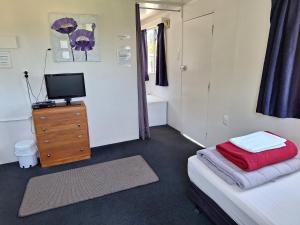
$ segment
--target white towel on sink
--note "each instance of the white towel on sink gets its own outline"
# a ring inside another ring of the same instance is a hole
[[[255,153],[267,150],[269,150],[286,146],[285,142],[287,141],[286,139],[282,138],[267,132],[261,131],[260,131],[245,136],[233,138],[229,140],[230,142],[238,147],[243,149],[249,152]]]

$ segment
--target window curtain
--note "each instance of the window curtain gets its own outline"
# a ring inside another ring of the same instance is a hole
[[[148,54],[147,37],[147,30],[142,30],[141,33],[141,43],[142,57],[143,71],[143,75],[145,79],[145,81],[149,81],[148,68]]]
[[[137,83],[138,89],[138,102],[139,124],[139,134],[141,139],[144,140],[148,138],[150,138],[150,131],[148,117],[147,101],[146,96],[145,78],[144,76],[145,66],[143,62],[142,63],[143,58],[142,53],[142,34],[141,30],[140,13],[140,8],[138,3],[135,7],[136,11],[136,28],[137,50],[137,77],[138,85]]]
[[[161,24],[158,24],[157,43],[156,70],[156,85],[161,86],[168,86],[167,70],[166,59],[165,40],[165,27],[164,23],[159,23]]]
[[[281,118],[300,118],[300,35],[300,0],[272,0],[271,25],[267,50],[262,78],[257,108],[257,112],[260,113]]]

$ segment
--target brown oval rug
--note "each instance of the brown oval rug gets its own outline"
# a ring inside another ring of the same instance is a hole
[[[28,182],[21,206],[19,210],[19,216],[24,217],[52,209],[65,206],[87,200],[140,186],[152,183],[159,181],[160,180],[144,159],[140,156],[132,156],[134,157],[125,158],[89,166],[41,176],[32,178]]]

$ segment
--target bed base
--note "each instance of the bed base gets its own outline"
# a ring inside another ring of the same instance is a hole
[[[213,200],[202,191],[194,184],[190,181],[189,194],[191,201],[205,213],[215,225],[239,225],[227,215]]]

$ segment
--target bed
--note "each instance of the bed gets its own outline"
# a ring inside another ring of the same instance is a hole
[[[242,191],[236,187],[229,185],[217,176],[198,159],[197,156],[193,156],[188,159],[188,175],[191,181],[190,192],[191,200],[207,214],[216,225],[233,225],[237,224],[242,225],[293,225],[300,224],[300,173],[296,173],[285,177],[278,180],[247,191]]]

